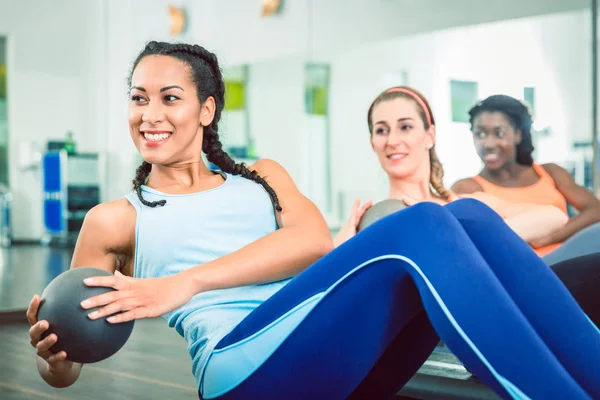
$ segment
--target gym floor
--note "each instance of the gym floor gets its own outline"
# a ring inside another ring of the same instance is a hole
[[[125,346],[111,358],[95,364],[85,366],[77,383],[71,387],[63,389],[55,389],[46,384],[39,376],[36,369],[34,351],[28,340],[28,325],[24,317],[24,312],[33,294],[40,293],[54,277],[69,268],[72,250],[28,245],[0,249],[0,354],[4,355],[0,367],[0,399],[9,400],[42,399],[78,400],[83,399],[97,400],[197,399],[197,393],[185,341],[161,319],[143,320],[137,321],[131,337]],[[498,397],[467,372],[459,361],[447,350],[440,348],[430,358],[415,376],[398,395],[397,399],[497,399]]]
[[[137,321],[130,340],[116,355],[102,362],[85,366],[77,383],[71,387],[63,389],[52,388],[41,379],[36,371],[34,350],[28,340],[28,325],[24,319],[24,312],[33,294],[38,293],[57,275],[68,269],[72,252],[70,249],[52,248],[37,246],[15,246],[0,250],[0,312],[13,317],[5,318],[0,330],[0,354],[4,355],[0,367],[0,400],[49,399],[73,400],[86,399],[121,399],[125,400],[150,399],[197,399],[197,392],[191,370],[191,362],[187,353],[185,341],[161,319],[143,320]]]

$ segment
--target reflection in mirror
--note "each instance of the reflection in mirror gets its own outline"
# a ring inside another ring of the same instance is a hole
[[[247,164],[257,158],[255,152],[253,140],[249,130],[250,122],[250,116],[248,110],[247,86],[248,82],[248,65],[242,65],[240,66],[223,68],[223,78],[225,82],[225,103],[222,115],[219,129],[223,133],[221,138],[225,150],[235,159],[241,162],[245,160]]]
[[[333,194],[341,197],[381,199],[386,194],[379,166],[369,146],[365,118],[368,105],[382,89],[381,83],[390,71],[404,71],[405,83],[422,92],[430,101],[437,123],[437,151],[445,171],[445,183],[448,187],[460,179],[476,175],[483,165],[474,148],[468,112],[478,102],[493,94],[506,94],[526,103],[533,117],[532,139],[535,147],[534,158],[537,163],[556,163],[565,168],[580,185],[591,188],[591,76],[589,36],[589,9],[457,28],[389,39],[330,53],[332,82],[330,104],[332,175]],[[339,215],[348,216],[351,199],[340,205]]]
[[[332,208],[330,160],[329,124],[328,113],[329,89],[329,79],[330,67],[325,64],[318,64],[306,63],[304,67],[305,111],[304,119],[306,128],[306,142],[308,146],[305,151],[306,170],[308,174],[307,180],[309,185],[307,195],[325,215],[331,214]]]
[[[328,103],[329,105],[329,65],[320,63],[308,63],[302,56],[286,59],[279,59],[239,66],[227,66],[222,70],[226,83],[226,103],[220,127],[220,133],[225,149],[237,160],[250,164],[260,158],[272,158],[286,167],[302,191],[326,214],[332,213],[332,204],[330,164]]]

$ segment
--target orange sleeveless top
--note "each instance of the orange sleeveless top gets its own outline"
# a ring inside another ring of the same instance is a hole
[[[567,215],[567,203],[565,198],[557,188],[554,180],[541,165],[534,163],[532,166],[539,177],[538,181],[532,185],[521,187],[504,187],[496,185],[490,182],[478,175],[472,178],[481,186],[483,191],[510,202],[531,203],[543,205],[553,205],[564,211]],[[549,253],[561,245],[561,243],[551,244],[534,250],[540,257]]]

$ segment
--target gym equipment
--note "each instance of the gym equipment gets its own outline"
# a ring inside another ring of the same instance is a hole
[[[370,225],[379,220],[385,217],[403,209],[408,207],[402,200],[392,199],[389,199],[376,203],[369,208],[364,214],[359,223],[358,231],[361,231]]]
[[[41,302],[38,314],[38,320],[47,320],[50,328],[43,333],[43,338],[52,333],[57,334],[58,342],[49,349],[54,353],[66,351],[68,360],[81,363],[94,363],[105,359],[115,354],[127,341],[133,329],[134,321],[112,324],[106,321],[106,317],[92,321],[87,315],[96,309],[85,309],[79,304],[84,300],[114,290],[107,287],[89,287],[82,281],[86,278],[96,276],[111,276],[111,272],[93,267],[80,267],[65,271],[52,280],[44,290],[41,296]]]
[[[43,203],[43,220],[45,231],[41,241],[43,245],[74,245],[86,214],[90,209],[100,203],[101,195],[101,184],[103,180],[105,162],[103,153],[85,153],[69,154],[66,150],[51,151],[44,154],[42,159]],[[53,144],[49,143],[48,147],[52,150]],[[66,144],[60,141],[59,145],[63,146]]]

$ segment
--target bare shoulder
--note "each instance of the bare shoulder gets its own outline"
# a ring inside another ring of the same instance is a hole
[[[274,160],[265,158],[259,160],[250,166],[249,169],[255,171],[271,185],[280,186],[295,186],[292,178],[282,165],[275,161]]]
[[[118,200],[102,203],[97,205],[87,212],[82,229],[86,234],[96,237],[103,242],[109,247],[117,249],[127,247],[133,232],[135,231],[136,214],[136,210],[127,199],[123,198]]]
[[[451,189],[454,193],[461,194],[471,194],[477,192],[481,192],[483,189],[479,183],[472,178],[466,178],[458,181],[453,185]]]
[[[569,177],[570,179],[570,175],[568,171],[562,167],[557,164],[553,163],[545,163],[547,164],[542,164],[542,166],[546,172],[552,176],[552,178],[557,179],[564,179],[565,177]]]
[[[71,267],[86,266],[94,266],[112,272],[119,270],[131,276],[131,262],[135,246],[135,229],[136,213],[135,209],[125,198],[118,200],[99,204],[88,211],[78,236],[71,263]]]
[[[565,190],[567,191],[575,189],[576,190],[580,189],[571,174],[567,170],[560,166],[554,163],[548,163],[546,164],[542,164],[542,168],[547,172],[554,181],[556,185],[563,194]]]
[[[97,205],[88,211],[85,218],[89,223],[102,228],[108,229],[118,224],[120,228],[125,220],[135,221],[136,213],[135,209],[127,199],[123,198],[114,201],[106,202]]]

